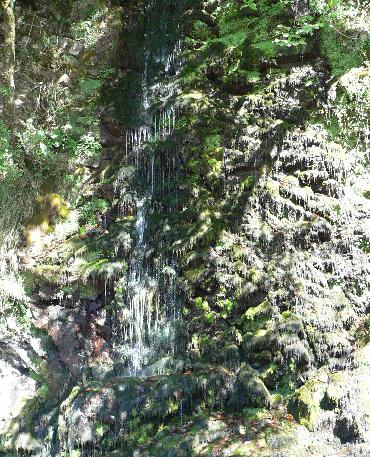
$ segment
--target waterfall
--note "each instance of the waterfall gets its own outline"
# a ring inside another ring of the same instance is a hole
[[[165,360],[175,353],[175,324],[179,317],[176,283],[176,265],[174,259],[165,257],[163,241],[154,243],[148,234],[149,227],[148,218],[167,205],[164,201],[169,194],[169,183],[175,180],[177,175],[176,158],[177,149],[175,140],[171,138],[178,114],[178,110],[174,101],[178,90],[176,80],[181,64],[181,40],[177,39],[172,45],[168,44],[168,32],[159,30],[167,11],[155,11],[155,4],[148,5],[149,15],[161,15],[160,20],[149,20],[144,46],[140,101],[141,125],[125,128],[123,136],[125,138],[123,168],[134,167],[133,190],[136,215],[132,246],[124,288],[123,303],[119,319],[120,335],[118,359],[123,361],[125,368],[124,373],[133,376],[142,374],[145,367],[160,363],[161,357]],[[119,178],[115,187],[120,199],[120,206],[123,217],[129,211],[122,185]],[[161,153],[161,143],[170,141],[171,149]],[[171,212],[176,201],[176,194],[170,197],[171,203],[166,211]],[[161,33],[167,34],[163,43],[156,39]],[[163,367],[158,366],[150,371],[161,372]]]

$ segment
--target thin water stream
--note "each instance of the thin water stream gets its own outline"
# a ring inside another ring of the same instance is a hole
[[[176,266],[174,260],[165,256],[160,246],[154,246],[148,234],[148,218],[156,212],[158,207],[164,207],[163,198],[168,190],[168,183],[174,181],[178,172],[176,164],[176,140],[171,137],[176,124],[177,112],[175,99],[178,90],[176,78],[180,68],[181,40],[174,38],[173,24],[167,21],[168,12],[165,8],[159,9],[155,2],[148,6],[148,21],[144,44],[142,77],[138,102],[140,106],[140,125],[125,129],[124,167],[131,166],[135,167],[134,190],[135,223],[132,249],[129,261],[124,294],[124,319],[121,319],[122,337],[119,346],[120,358],[126,360],[127,374],[132,377],[142,374],[145,367],[156,362],[155,372],[163,370],[157,362],[172,356],[175,351],[175,323],[179,317],[176,287]],[[120,194],[120,186],[117,182],[117,191],[121,199],[121,208],[125,217],[125,194]],[[161,152],[161,142],[171,142],[171,148]],[[173,205],[177,201],[174,194]]]

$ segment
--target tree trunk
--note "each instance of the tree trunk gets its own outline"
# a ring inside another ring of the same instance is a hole
[[[15,83],[14,79],[15,67],[15,27],[14,4],[14,0],[1,0],[2,10],[3,8],[5,41],[4,44],[4,82],[5,90],[3,107],[4,113],[4,117],[7,121],[10,128],[13,132],[15,123],[15,106],[14,102],[15,98]]]

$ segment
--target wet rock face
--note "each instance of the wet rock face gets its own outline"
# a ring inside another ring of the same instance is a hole
[[[78,323],[82,316],[75,315],[78,314],[71,310],[67,310],[59,306],[52,306],[43,311],[37,321],[36,326],[41,329],[46,331],[58,350],[60,358],[68,367],[73,376],[78,375],[82,367],[81,358],[86,358],[85,343],[83,336],[87,339],[86,331],[83,333],[84,322]]]
[[[278,71],[267,71],[259,81],[259,89],[247,89],[242,93],[219,87],[226,73],[216,64],[216,51],[204,62],[202,70],[213,69],[207,82],[198,80],[198,93],[187,87],[191,112],[196,114],[197,120],[188,119],[191,128],[185,133],[187,144],[182,148],[197,185],[188,184],[189,197],[199,214],[187,210],[188,221],[181,219],[192,235],[177,242],[187,254],[183,262],[185,288],[194,300],[196,310],[189,323],[190,333],[198,334],[191,344],[194,357],[219,363],[247,360],[271,391],[301,386],[320,373],[341,372],[344,377],[353,372],[354,380],[346,395],[351,399],[323,415],[320,427],[343,442],[367,441],[369,426],[365,411],[358,411],[358,423],[349,405],[356,403],[361,376],[355,370],[354,354],[358,344],[356,333],[362,326],[368,309],[369,293],[366,282],[370,272],[369,258],[363,240],[367,239],[367,221],[370,208],[365,190],[368,173],[366,166],[366,146],[359,140],[356,146],[345,141],[345,121],[341,138],[333,136],[329,129],[343,113],[342,99],[332,103],[332,94],[347,84],[347,77],[330,87],[327,63],[319,57],[301,64],[292,54],[277,60]],[[236,346],[240,358],[229,358],[227,347]],[[223,148],[222,161],[217,155],[217,146]],[[206,147],[214,140],[213,153]],[[365,119],[367,107],[358,118]],[[359,101],[354,106],[369,106]],[[364,123],[358,132],[366,130]],[[347,85],[346,98],[351,92]]]
[[[302,55],[294,46],[262,58],[251,44],[253,37],[235,31],[237,21],[226,22],[233,9],[241,10],[237,20],[259,21],[259,10],[229,1],[230,9],[220,20],[223,2],[173,2],[168,0],[147,5],[134,1],[124,5],[124,51],[116,79],[103,88],[106,106],[98,110],[103,150],[101,158],[80,159],[78,165],[90,173],[86,199],[90,205],[91,228],[77,226],[23,263],[32,280],[29,302],[33,324],[47,342],[35,365],[28,356],[26,363],[7,341],[0,368],[6,401],[0,421],[9,426],[10,413],[17,410],[29,394],[35,397],[22,411],[7,447],[40,456],[185,455],[214,452],[243,455],[278,455],[354,456],[367,455],[370,429],[368,327],[365,322],[369,300],[368,175],[363,144],[365,104],[353,95],[350,82],[366,80],[366,67],[333,83],[327,60],[322,56],[314,38]],[[99,57],[110,45],[106,38],[100,52],[87,52],[82,42],[65,40],[65,53],[87,62],[92,76]],[[182,3],[185,40],[174,41],[172,16]],[[286,14],[298,20],[308,12],[308,2],[294,2]],[[352,134],[346,118],[361,131],[360,141],[348,142]],[[32,344],[15,346],[32,353]],[[118,15],[111,36],[117,39]],[[332,123],[340,125],[340,134],[333,133]],[[68,87],[70,83],[65,77],[59,84]],[[32,381],[33,371],[43,378]]]
[[[129,443],[130,437],[125,435],[126,431],[132,431],[133,426],[139,428],[152,421],[156,424],[156,418],[160,416],[163,420],[175,416],[181,418],[195,413],[203,401],[210,407],[241,408],[258,399],[263,406],[269,403],[269,394],[253,370],[243,366],[238,375],[225,369],[200,370],[196,373],[189,372],[163,376],[156,376],[145,378],[111,378],[107,384],[97,384],[93,387],[73,391],[68,399],[62,404],[61,413],[58,419],[61,450],[66,446],[82,446],[86,448],[92,447],[102,439],[101,432],[105,438],[110,437],[110,441],[105,439],[106,449],[101,449],[102,453],[119,446],[120,441],[123,449]],[[213,395],[208,395],[211,390]]]
[[[21,411],[27,400],[34,396],[36,389],[36,382],[14,366],[11,361],[7,362],[3,359],[0,363],[0,380],[1,398],[0,427],[0,433],[6,432],[13,418],[15,418]]]
[[[247,358],[256,358],[256,353],[272,345],[287,357],[293,357],[303,370],[308,372],[324,364],[334,369],[351,366],[351,353],[355,347],[352,332],[356,329],[366,311],[368,296],[365,279],[369,273],[369,258],[360,245],[366,234],[366,216],[362,209],[370,203],[360,192],[353,191],[351,182],[357,172],[366,177],[366,170],[362,166],[361,151],[346,151],[341,144],[333,143],[321,124],[307,125],[305,121],[313,109],[320,110],[325,98],[315,88],[308,102],[306,85],[308,80],[315,81],[313,87],[325,88],[326,69],[317,62],[316,66],[305,65],[290,68],[286,76],[273,78],[261,95],[247,97],[228,126],[228,137],[222,137],[226,146],[224,164],[224,191],[215,206],[224,207],[233,215],[224,215],[230,221],[207,257],[208,261],[197,284],[199,291],[206,282],[214,297],[223,286],[225,296],[237,296],[239,314],[267,300],[271,309],[264,326],[264,334],[256,335],[246,332],[244,345]],[[288,129],[285,123],[297,108],[302,112],[302,120],[294,122]],[[290,311],[296,318],[292,321],[281,319],[281,313]],[[224,109],[233,111],[231,99]]]
[[[324,432],[328,438],[335,436],[343,443],[369,442],[369,426],[370,420],[369,411],[370,391],[367,380],[368,376],[367,368],[369,348],[367,347],[356,353],[356,368],[351,371],[347,370],[330,373],[323,369],[319,370],[318,375],[300,388],[290,401],[289,407],[292,412],[309,430]]]

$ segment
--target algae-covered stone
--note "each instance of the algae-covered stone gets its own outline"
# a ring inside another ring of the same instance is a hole
[[[360,367],[354,370],[330,373],[326,368],[321,369],[317,377],[309,381],[295,393],[289,403],[288,407],[297,420],[311,431],[324,430],[335,435],[343,442],[368,441],[370,434],[370,387],[368,381],[370,372],[367,367]]]
[[[271,401],[269,392],[263,382],[259,377],[256,371],[246,365],[243,365],[240,370],[238,376],[238,380],[242,387],[242,391],[246,397],[248,403],[258,407],[269,406]]]
[[[324,370],[319,377],[309,381],[299,389],[289,404],[289,408],[292,413],[302,425],[306,426],[309,430],[314,431],[320,429],[324,420],[323,416],[326,412],[322,410],[321,405],[324,398],[328,383],[329,376]]]

